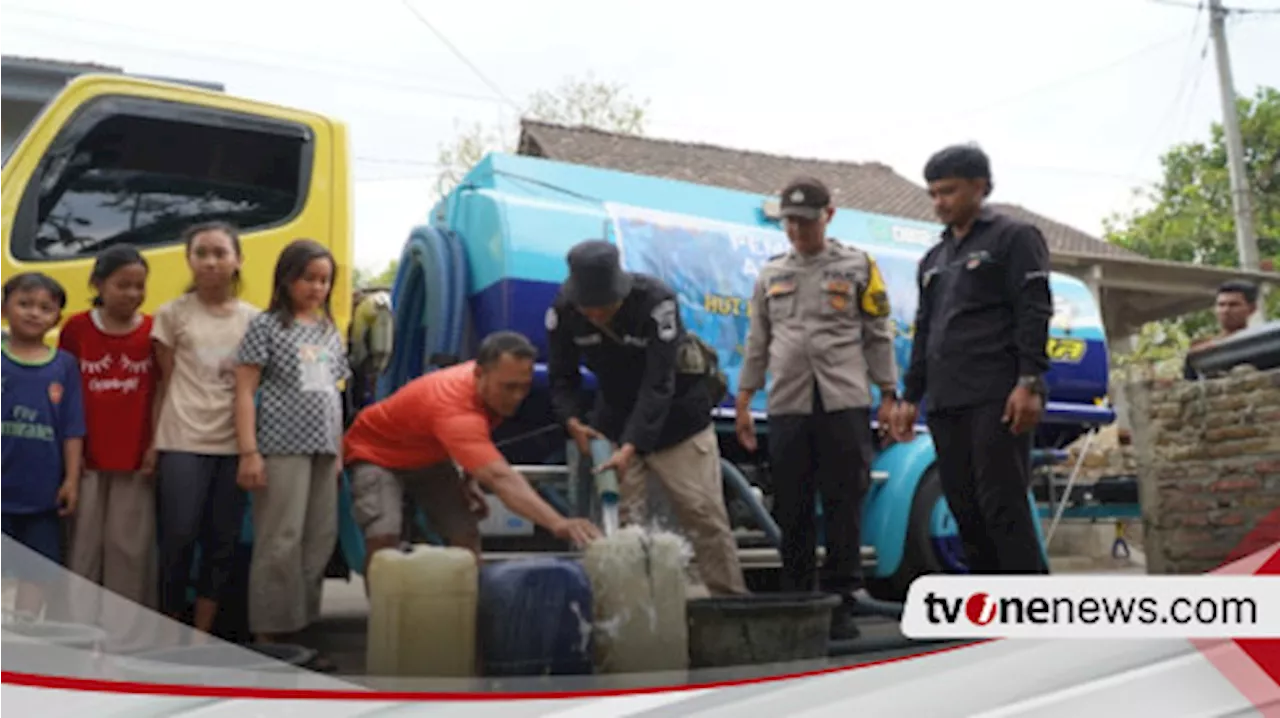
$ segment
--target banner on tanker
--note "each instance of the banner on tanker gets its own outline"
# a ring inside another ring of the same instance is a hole
[[[622,205],[606,204],[623,265],[628,271],[649,274],[663,279],[678,295],[682,320],[689,331],[694,332],[716,349],[732,393],[736,393],[749,325],[749,303],[760,268],[772,257],[789,250],[789,243],[783,231],[724,222]],[[916,308],[915,278],[918,256],[900,249],[875,247],[874,254],[887,283],[896,331],[895,348],[899,366],[907,366],[910,349],[910,332]],[[765,392],[759,392],[753,401],[752,411],[765,412]]]

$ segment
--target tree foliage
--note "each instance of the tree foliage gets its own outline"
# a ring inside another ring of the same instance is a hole
[[[394,280],[398,269],[398,260],[393,260],[379,272],[372,272],[357,267],[354,271],[353,281],[354,287],[362,289],[376,287],[390,288]]]
[[[606,131],[630,134],[644,134],[649,100],[638,100],[630,96],[623,84],[600,81],[589,72],[584,78],[568,77],[555,89],[535,91],[526,100],[525,118],[572,126],[582,125]],[[452,141],[441,144],[436,161],[440,168],[439,189],[442,195],[447,193],[488,153],[498,151],[514,151],[519,128],[502,128],[476,122],[468,124],[456,124],[457,134]],[[397,263],[393,260],[388,267],[377,273],[359,269],[355,273],[355,283],[357,287],[390,286],[395,276]]]
[[[1107,240],[1151,258],[1238,268],[1239,260],[1224,133],[1220,123],[1213,124],[1208,141],[1179,144],[1168,150],[1160,160],[1165,174],[1160,182],[1135,192],[1150,205],[1126,216],[1113,216],[1106,224]],[[1239,98],[1238,105],[1248,181],[1252,199],[1260,256],[1264,268],[1280,266],[1280,90],[1262,86],[1252,98]],[[1143,352],[1159,354],[1158,348],[1176,349],[1177,339],[1197,338],[1215,332],[1212,314],[1205,310],[1146,332]],[[1280,291],[1271,291],[1267,303],[1267,317],[1280,316]]]
[[[584,78],[568,77],[557,88],[533,92],[526,101],[525,118],[573,126],[582,125],[606,131],[633,134],[643,134],[647,115],[648,101],[633,99],[622,84],[599,81],[589,72]],[[458,127],[458,135],[450,142],[440,146],[437,161],[441,171],[440,192],[446,193],[461,180],[466,173],[488,153],[498,151],[514,151],[519,127],[505,133],[498,128],[478,123]]]

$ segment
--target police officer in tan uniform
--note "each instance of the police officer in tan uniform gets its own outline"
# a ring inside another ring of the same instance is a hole
[[[774,377],[768,393],[769,447],[777,517],[782,533],[784,591],[814,591],[816,538],[815,493],[822,495],[827,554],[821,583],[823,590],[840,594],[845,600],[833,616],[832,638],[845,640],[859,634],[852,620],[854,593],[863,589],[860,524],[872,459],[871,384],[878,386],[882,397],[878,419],[885,430],[897,397],[897,375],[887,292],[876,263],[868,253],[826,237],[826,228],[834,213],[829,192],[821,181],[807,177],[794,180],[781,194],[781,211],[792,250],[771,258],[760,271],[751,300],[751,320],[736,400],[736,432],[745,449],[756,450],[756,433],[749,406],[752,396],[765,385],[766,370]]]

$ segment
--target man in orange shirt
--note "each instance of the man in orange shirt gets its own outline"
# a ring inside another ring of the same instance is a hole
[[[479,558],[481,545],[478,523],[487,509],[480,485],[494,493],[509,509],[561,538],[582,546],[601,536],[599,530],[587,520],[563,517],[537,494],[526,478],[513,469],[493,443],[491,432],[505,418],[512,417],[531,390],[536,349],[523,335],[505,331],[491,334],[481,343],[475,360],[427,374],[406,384],[389,397],[362,410],[345,435],[343,452],[351,483],[354,516],[365,534],[367,563],[378,550],[395,547],[400,542],[402,489],[407,489],[449,545],[471,549]]]

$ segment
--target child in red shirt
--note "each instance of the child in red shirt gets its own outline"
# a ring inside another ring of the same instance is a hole
[[[152,439],[152,407],[156,373],[151,340],[152,318],[138,311],[145,298],[148,264],[136,248],[117,244],[98,255],[90,280],[97,293],[92,310],[70,317],[61,333],[60,346],[80,360],[87,434],[84,448],[85,474],[82,478],[68,565],[71,570],[134,603],[154,609],[157,596],[154,472],[155,456],[149,450]],[[80,620],[93,624],[119,626],[121,615],[109,621],[97,599],[100,592],[77,591],[81,598],[72,602]]]

